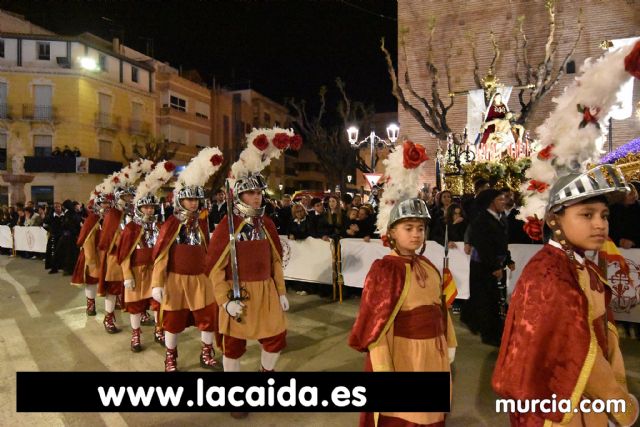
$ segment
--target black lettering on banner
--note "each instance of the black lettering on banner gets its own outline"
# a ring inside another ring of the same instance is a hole
[[[259,412],[449,412],[450,381],[448,372],[400,372],[396,373],[348,372],[283,372],[269,373],[251,372],[227,373],[181,372],[168,374],[161,372],[17,372],[17,412],[216,412],[241,410]],[[55,393],[47,389],[63,383],[68,393]]]

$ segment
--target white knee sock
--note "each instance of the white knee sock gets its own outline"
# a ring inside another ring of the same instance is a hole
[[[160,326],[158,324],[159,312],[157,311],[152,312],[154,313],[154,320],[156,324],[156,326]]]
[[[87,298],[94,299],[96,298],[97,290],[97,285],[86,285],[85,288],[85,295]]]
[[[173,350],[177,347],[178,339],[178,334],[174,334],[169,332],[165,330],[164,332],[165,336],[165,344],[166,348]]]
[[[224,372],[239,372],[240,370],[240,360],[238,359],[231,359],[225,356],[223,356],[223,360],[222,358],[223,364]]]
[[[141,314],[131,314],[130,317],[130,321],[132,329],[139,329],[141,325]]]
[[[209,345],[213,344],[213,338],[214,334],[213,332],[201,331],[201,341],[205,344]]]
[[[112,313],[115,309],[115,307],[116,295],[107,294],[105,298],[105,311],[108,313]]]
[[[279,358],[280,354],[280,352],[275,353],[271,353],[266,351],[263,349],[261,355],[261,361],[262,367],[266,370],[270,371],[274,370],[276,363]]]

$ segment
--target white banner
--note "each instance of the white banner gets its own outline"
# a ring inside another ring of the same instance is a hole
[[[333,284],[333,260],[331,248],[331,243],[315,238],[307,238],[303,240],[290,240],[285,236],[279,236],[283,247],[283,264],[285,279],[326,284]]]
[[[383,246],[381,240],[373,239],[368,243],[360,239],[341,239],[342,273],[345,286],[357,287],[362,288],[367,274],[374,261],[390,253],[390,249]],[[463,252],[463,242],[456,242],[456,248],[449,250],[449,268],[452,273],[458,289],[458,299],[469,299],[469,256]],[[428,241],[424,254],[441,272],[444,255],[444,247],[433,241]]]
[[[0,225],[0,247],[12,249],[13,247],[13,239],[11,229],[9,226],[5,225]]]
[[[47,240],[48,239],[47,232],[43,227],[24,227],[16,226],[14,229],[15,251],[22,251],[46,253]]]

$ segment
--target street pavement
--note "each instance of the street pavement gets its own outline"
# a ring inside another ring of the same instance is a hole
[[[143,326],[143,352],[135,354],[129,350],[130,329],[126,313],[117,312],[118,324],[124,332],[109,336],[102,326],[104,299],[97,299],[98,316],[86,317],[84,290],[69,286],[69,276],[46,274],[43,261],[0,256],[0,426],[9,426],[149,426],[356,426],[358,421],[357,413],[253,413],[245,420],[233,419],[225,413],[16,413],[16,371],[163,371],[164,349],[153,341],[153,326]],[[353,296],[340,304],[315,295],[300,296],[291,290],[288,294],[291,306],[288,316],[288,344],[277,366],[278,371],[361,371],[363,364],[363,356],[347,346],[347,337],[357,312],[359,299]],[[506,415],[495,413],[495,396],[490,387],[490,380],[497,353],[495,349],[481,343],[478,337],[472,335],[455,319],[459,345],[454,366],[452,415],[447,419],[447,426],[508,426]],[[221,373],[210,373],[199,367],[200,340],[198,332],[192,328],[179,337],[179,369],[209,375],[225,375]],[[621,342],[630,390],[640,396],[640,341],[624,338]],[[259,370],[260,352],[257,343],[250,343],[242,362],[242,371]],[[62,385],[43,384],[41,392],[34,399],[46,399],[49,394],[61,392]],[[68,399],[73,399],[74,393],[70,390]]]

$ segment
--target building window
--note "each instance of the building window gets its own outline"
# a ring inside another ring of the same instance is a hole
[[[184,112],[186,112],[186,100],[178,97],[176,96],[171,95],[170,98],[170,107],[178,110]]]
[[[50,157],[52,152],[52,135],[34,135],[34,155],[37,157]]]
[[[0,186],[0,205],[4,206],[8,206],[8,194],[9,196],[8,190],[8,186]]]
[[[195,116],[203,119],[207,119],[210,118],[206,115],[202,113],[196,112]]]
[[[0,119],[5,119],[8,117],[7,94],[7,83],[5,82],[0,82]]]
[[[132,82],[138,83],[138,68],[134,67],[132,67],[131,70],[131,78]]]
[[[4,58],[5,56],[5,47],[4,40],[0,39],[0,58]]]
[[[225,115],[224,114],[223,121],[223,142],[226,147],[230,144],[230,121],[229,116]]]
[[[111,160],[112,156],[112,142],[108,140],[99,140],[99,158],[103,160]]]
[[[36,43],[37,49],[38,60],[50,60],[50,43],[48,42],[38,42]]]
[[[576,70],[576,65],[574,60],[571,60],[567,62],[566,67],[566,73],[569,74],[575,74]]]
[[[37,207],[42,204],[53,205],[54,199],[54,186],[31,186],[31,199]]]
[[[6,163],[7,157],[7,134],[5,133],[0,133],[0,170],[6,170],[7,168],[7,161]]]
[[[100,54],[99,55],[99,69],[102,71],[108,71],[107,66],[107,59],[106,55]]]

